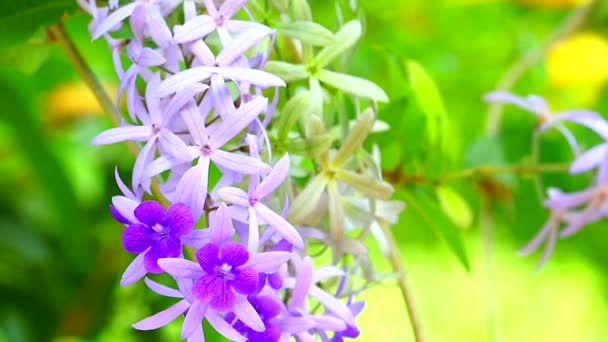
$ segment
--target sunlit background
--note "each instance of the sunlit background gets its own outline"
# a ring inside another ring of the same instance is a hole
[[[0,50],[0,71],[12,82],[10,92],[0,88],[0,239],[0,341],[176,341],[181,321],[155,332],[137,332],[129,325],[167,306],[169,302],[150,293],[141,282],[127,288],[118,287],[118,279],[131,258],[121,247],[121,226],[110,218],[108,207],[111,196],[118,193],[113,178],[115,165],[127,179],[133,160],[124,145],[93,147],[88,143],[95,134],[111,125],[59,47],[45,44],[45,32],[38,32],[26,45]],[[538,255],[522,258],[515,253],[538,230],[546,218],[530,175],[504,175],[482,185],[460,180],[449,184],[461,192],[474,215],[472,225],[451,224],[441,209],[409,204],[394,228],[428,341],[608,341],[608,239],[606,222],[596,223],[568,240],[560,240],[551,261],[539,271],[534,270]],[[383,168],[394,182],[398,175],[424,174],[425,167],[418,155],[427,153],[420,132],[425,120],[412,96],[404,66],[412,59],[424,66],[442,92],[450,128],[440,137],[450,145],[444,172],[477,165],[513,164],[529,158],[534,120],[529,114],[507,107],[496,140],[484,139],[489,108],[481,99],[523,57],[544,46],[585,1],[569,0],[408,0],[340,1],[343,10],[355,2],[365,25],[364,37],[353,54],[348,72],[377,82],[388,94],[392,103],[380,107],[379,118],[391,125],[391,131],[370,139],[381,147]],[[542,51],[512,89],[519,94],[535,93],[546,97],[553,109],[586,108],[608,113],[608,6],[588,15],[581,28]],[[413,341],[413,337],[399,290],[389,279],[361,295],[368,303],[359,318],[361,341]],[[115,93],[117,81],[105,41],[92,42],[86,29],[88,15],[79,12],[65,20],[68,31],[111,95]],[[436,232],[437,226],[446,223],[464,237],[471,266],[468,273]],[[566,162],[572,157],[561,135],[550,131],[541,142],[541,161]],[[311,2],[315,19],[334,31],[337,27],[335,1],[318,0]],[[581,188],[589,178],[552,174],[543,176],[543,183],[571,190]],[[369,244],[380,274],[390,273],[390,266],[373,242]],[[401,200],[419,192],[415,185],[400,183],[395,196]],[[584,130],[574,130],[585,148],[596,142],[595,137]]]

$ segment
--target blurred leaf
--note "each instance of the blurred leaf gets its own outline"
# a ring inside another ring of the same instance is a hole
[[[58,22],[63,15],[77,9],[77,2],[72,0],[55,0],[51,1],[45,0],[21,0],[17,1],[4,1],[0,2],[0,35],[2,38],[0,41],[0,48],[17,44],[25,41],[33,35],[39,28],[49,26]]]
[[[405,201],[409,207],[416,211],[426,225],[432,228],[435,232],[448,246],[458,259],[467,272],[470,272],[470,263],[463,240],[459,233],[459,230],[430,197],[421,191],[413,191],[409,190],[403,192],[405,197]]]
[[[494,137],[482,136],[473,142],[468,148],[465,153],[464,160],[464,165],[468,167],[474,167],[486,165],[505,165],[505,160],[502,146],[498,138]],[[511,186],[515,184],[515,177],[511,174],[503,173],[495,176],[494,177],[503,183]]]
[[[438,186],[435,190],[439,200],[439,204],[444,213],[448,216],[455,225],[462,229],[466,229],[469,228],[473,220],[473,213],[471,208],[464,198],[460,194],[450,187],[446,186]]]
[[[388,102],[388,98],[385,92],[378,86],[372,82],[364,79],[323,69],[319,71],[317,75],[320,81],[324,82],[326,84],[350,94],[370,99],[374,101],[384,102]]]
[[[70,240],[61,241],[72,244],[79,240],[85,230],[79,214],[78,202],[70,183],[59,162],[52,152],[39,124],[34,118],[34,111],[31,105],[35,92],[31,88],[31,80],[24,75],[13,71],[0,71],[0,101],[3,105],[4,118],[10,125],[13,131],[15,141],[18,141],[23,152],[30,162],[41,187],[45,193],[49,205],[54,209],[54,213],[58,226],[70,231]],[[82,255],[74,255],[79,252],[67,247],[65,252],[71,253],[74,261],[83,261]]]
[[[27,42],[18,45],[0,49],[0,67],[10,67],[29,75],[35,73],[46,60],[49,55],[51,47],[49,44],[36,44]]]
[[[335,175],[336,179],[348,184],[358,191],[367,196],[374,198],[386,200],[390,198],[394,190],[390,184],[384,181],[375,178],[369,175],[357,173],[349,170],[337,169]]]
[[[372,129],[375,117],[374,112],[369,108],[364,112],[362,113],[355,124],[344,139],[340,147],[334,156],[332,164],[335,168],[341,165],[349,158],[360,148]]]
[[[293,38],[300,40],[303,43],[307,43],[316,46],[326,46],[334,43],[335,39],[334,34],[324,27],[316,23],[309,21],[296,21],[282,24],[276,27],[278,33]]]
[[[309,21],[312,20],[312,15],[310,5],[309,5],[307,0],[292,0],[291,2],[291,6],[295,20],[307,20]]]
[[[309,114],[310,110],[310,92],[306,91],[302,91],[290,99],[285,105],[281,111],[279,116],[276,121],[276,125],[278,132],[278,139],[281,141],[285,141],[289,132],[291,131],[293,127],[304,114]]]
[[[433,145],[437,144],[439,137],[447,123],[447,117],[444,105],[438,88],[435,83],[421,65],[413,61],[406,61],[406,68],[409,82],[415,97],[420,107],[427,116],[427,132]]]

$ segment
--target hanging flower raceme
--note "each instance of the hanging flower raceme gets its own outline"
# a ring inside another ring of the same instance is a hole
[[[204,342],[203,320],[231,341],[277,341],[293,336],[301,340],[340,340],[359,336],[355,318],[364,305],[354,301],[351,281],[359,276],[342,256],[350,253],[356,262],[367,254],[363,243],[342,233],[356,229],[373,230],[376,220],[388,224],[380,212],[375,214],[376,200],[389,198],[393,188],[381,179],[376,166],[358,162],[358,155],[376,117],[371,107],[356,113],[356,123],[341,146],[332,146],[337,139],[331,132],[349,123],[323,122],[323,92],[318,81],[309,83],[312,88],[287,99],[285,106],[279,104],[278,89],[286,85],[283,79],[264,69],[278,33],[254,20],[245,0],[210,1],[160,0],[111,1],[106,8],[81,0],[81,5],[94,17],[90,28],[94,39],[103,37],[112,49],[116,72],[120,82],[117,99],[125,95],[128,114],[120,126],[99,133],[92,141],[97,145],[131,141],[141,148],[133,167],[130,189],[115,172],[117,183],[123,194],[112,198],[111,213],[123,226],[123,248],[136,256],[124,272],[120,285],[128,285],[142,279],[155,294],[178,299],[174,305],[133,325],[140,330],[158,329],[183,315],[181,338]],[[383,91],[370,82],[327,70],[329,61],[353,45],[360,34],[360,23],[351,20],[328,44],[339,44],[344,38],[347,44],[323,47],[317,62],[324,71],[310,76],[313,81],[319,76],[323,83],[371,101],[387,99]],[[345,262],[344,269],[331,265],[314,270],[309,245],[328,236],[336,263]],[[273,143],[278,136],[284,142],[300,134],[294,151],[280,150],[279,159],[273,158]],[[291,181],[307,160],[318,164],[304,173],[309,185]],[[346,220],[346,206],[367,200],[357,218]],[[164,272],[172,277],[177,288],[169,287],[150,278]],[[322,218],[327,214],[319,204],[324,203],[323,191],[329,192],[329,224]],[[293,43],[309,51],[307,39]],[[345,84],[351,82],[367,88],[366,92]],[[312,221],[319,226],[301,226]],[[292,14],[281,12],[286,21]],[[299,9],[309,6],[300,0]],[[156,200],[143,200],[156,195]]]

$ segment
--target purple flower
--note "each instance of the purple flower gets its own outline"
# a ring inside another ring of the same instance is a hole
[[[249,296],[248,300],[258,314],[264,324],[265,330],[261,332],[252,329],[241,321],[239,320],[234,323],[233,327],[243,335],[247,337],[247,341],[252,342],[278,342],[281,336],[281,331],[276,319],[281,312],[281,305],[274,299],[269,296]]]
[[[187,206],[181,203],[171,205],[166,212],[160,204],[154,201],[144,201],[135,209],[134,214],[139,223],[133,223],[126,228],[123,233],[123,243],[125,250],[131,253],[145,253],[144,260],[144,265],[146,270],[151,273],[162,273],[162,269],[157,264],[158,258],[176,257],[180,256],[182,252],[182,243],[181,238],[191,232],[194,226],[194,220]]]
[[[249,258],[249,254],[243,246],[237,243],[229,242],[220,247],[212,243],[207,244],[197,251],[196,255],[197,259],[205,274],[196,281],[193,289],[193,293],[196,298],[204,302],[209,304],[211,308],[221,311],[226,311],[232,309],[236,303],[235,292],[245,295],[250,295],[256,291],[258,279],[258,273],[253,267],[247,266],[243,266]]]
[[[248,208],[249,218],[249,236],[248,249],[251,251],[257,250],[259,237],[258,216],[280,233],[282,237],[298,248],[303,248],[303,241],[295,228],[287,221],[282,217],[271,210],[260,201],[276,190],[286,177],[289,169],[289,156],[286,154],[275,166],[269,174],[261,183],[254,187],[250,187],[249,193],[234,187],[225,187],[218,190],[219,196],[228,201],[236,205],[243,207]]]

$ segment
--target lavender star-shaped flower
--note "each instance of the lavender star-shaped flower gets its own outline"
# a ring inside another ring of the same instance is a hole
[[[123,244],[125,249],[131,253],[144,253],[144,265],[146,270],[150,273],[162,273],[163,271],[157,264],[158,258],[176,257],[180,256],[182,252],[182,243],[181,238],[191,232],[194,226],[194,220],[187,206],[181,203],[174,204],[169,207],[166,212],[160,204],[154,201],[144,201],[135,209],[134,214],[139,222],[130,225],[123,231]]]

